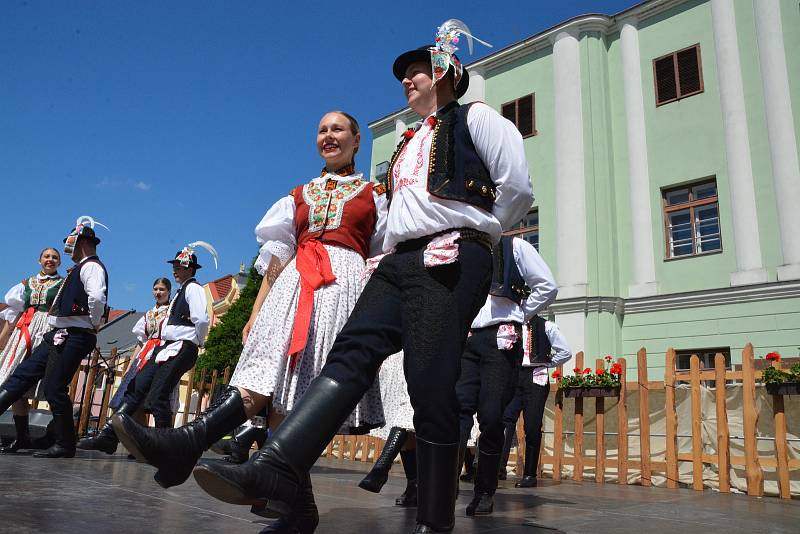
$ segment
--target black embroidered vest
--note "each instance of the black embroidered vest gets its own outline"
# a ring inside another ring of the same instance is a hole
[[[545,326],[546,320],[536,314],[528,324],[530,329],[529,332],[531,342],[530,358],[532,362],[537,363],[550,361],[551,345],[550,341],[547,335]]]
[[[167,325],[195,327],[195,326],[191,319],[190,307],[185,297],[185,289],[191,284],[198,284],[194,278],[189,278],[181,287],[172,303],[169,317],[167,321]]]
[[[63,282],[60,290],[48,314],[58,317],[89,316],[88,296],[80,277],[80,271],[87,263],[96,263],[102,268],[105,278],[106,291],[105,289],[106,302],[108,295],[108,273],[103,263],[95,256],[91,256],[70,270]],[[109,310],[106,305],[103,317],[107,321]]]
[[[500,241],[495,247],[493,251],[493,269],[492,282],[490,288],[490,294],[494,296],[504,297],[520,304],[527,298],[531,291],[525,282],[520,272],[514,257],[513,250],[513,236],[503,236]]]
[[[496,188],[487,168],[477,153],[467,123],[467,114],[472,104],[461,106],[456,102],[452,102],[441,109],[436,116],[437,121],[432,134],[427,187],[429,194],[444,199],[462,201],[491,213],[496,195]],[[393,186],[392,179],[394,166],[409,138],[403,137],[391,159],[388,174],[387,201],[391,202]]]

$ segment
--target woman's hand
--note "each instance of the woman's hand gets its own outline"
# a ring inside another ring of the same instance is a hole
[[[249,335],[254,322],[254,319],[251,317],[248,321],[243,328],[242,335],[242,344],[244,345],[246,342]]]

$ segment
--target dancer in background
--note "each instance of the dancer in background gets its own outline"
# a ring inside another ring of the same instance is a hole
[[[536,315],[526,324],[523,334],[524,355],[513,400],[508,404],[503,419],[505,430],[505,440],[500,463],[498,477],[505,478],[509,453],[516,430],[516,423],[521,411],[523,415],[525,435],[525,459],[523,476],[514,486],[518,488],[536,487],[537,483],[536,475],[542,438],[542,430],[544,410],[550,388],[548,370],[563,365],[571,359],[572,354],[566,341],[556,324]]]
[[[39,273],[28,278],[13,287],[5,294],[6,316],[13,327],[4,348],[0,344],[0,385],[4,382],[24,359],[31,355],[41,342],[44,334],[51,329],[47,319],[48,311],[52,305],[63,279],[57,272],[61,262],[60,252],[53,248],[45,248],[40,254],[38,261],[41,267]],[[17,438],[9,446],[0,448],[0,453],[14,453],[21,449],[31,448],[31,441],[29,431],[29,408],[28,398],[37,397],[37,392],[33,389],[11,405]]]
[[[53,427],[55,442],[48,450],[34,453],[34,457],[48,458],[75,457],[75,428],[72,402],[68,395],[68,387],[82,360],[87,357],[96,346],[96,333],[108,317],[107,297],[108,287],[108,274],[96,251],[100,239],[96,237],[94,227],[96,223],[91,217],[83,216],[78,219],[75,227],[64,240],[64,250],[76,263],[62,283],[49,311],[48,324],[52,329],[43,336],[44,341],[23,361],[0,387],[0,414],[22,397],[39,380],[43,378],[44,394],[53,414]]]
[[[473,321],[461,363],[461,374],[456,388],[461,410],[461,451],[465,449],[476,412],[480,430],[477,451],[478,461],[475,476],[475,488],[474,497],[466,509],[467,516],[491,514],[493,510],[493,496],[497,487],[497,476],[504,439],[503,412],[513,397],[519,368],[523,358],[522,325],[556,299],[557,287],[550,269],[532,245],[520,238],[505,235],[493,251],[494,264],[491,288],[486,302]]]
[[[297,187],[271,207],[256,228],[256,235],[262,246],[256,266],[264,277],[249,320],[243,331],[244,348],[230,382],[232,387],[199,417],[187,425],[169,432],[154,432],[137,425],[127,416],[115,417],[114,424],[124,444],[140,459],[158,468],[157,481],[166,487],[184,482],[204,450],[269,404],[270,428],[279,428],[283,416],[293,410],[325,364],[329,350],[356,303],[363,286],[362,277],[366,258],[382,251],[386,211],[385,187],[368,182],[354,167],[354,156],[360,144],[359,124],[348,114],[336,111],[323,115],[317,130],[317,149],[325,164],[320,175]],[[307,469],[301,476],[300,495],[295,507],[279,521],[269,526],[266,532],[314,532],[319,518]],[[337,432],[363,433],[384,423],[379,391],[376,383],[337,423]]]
[[[162,344],[161,336],[164,321],[168,316],[171,288],[171,282],[165,278],[159,278],[154,281],[152,290],[153,296],[156,302],[154,307],[144,313],[132,329],[139,342],[138,348],[129,362],[129,367],[122,380],[117,391],[109,404],[110,408],[116,412],[141,414],[143,422],[144,411],[141,406],[133,406],[125,403],[125,394],[133,395],[135,387],[131,385],[137,375],[146,365],[151,358],[155,349]],[[108,418],[106,424],[96,435],[82,439],[77,443],[77,448],[87,450],[99,450],[112,455],[117,449],[118,441],[111,425],[111,418]],[[133,391],[128,392],[129,386]]]

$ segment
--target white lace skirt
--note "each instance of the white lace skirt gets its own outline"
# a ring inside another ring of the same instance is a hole
[[[26,356],[26,345],[24,337],[21,330],[14,328],[6,345],[0,353],[0,384],[2,384],[14,371],[19,364],[23,361]],[[36,311],[34,314],[28,329],[30,333],[32,346],[31,353],[42,341],[42,336],[51,329],[47,322],[47,312]],[[33,388],[27,397],[33,399]]]
[[[231,379],[231,385],[244,388],[271,397],[273,409],[282,414],[289,413],[307,389],[311,381],[318,376],[337,335],[345,324],[359,297],[362,287],[361,277],[365,263],[359,254],[349,249],[325,245],[336,281],[315,291],[310,327],[306,346],[302,354],[298,355],[294,369],[290,369],[288,352],[300,290],[300,278],[293,258],[281,273],[267,296],[256,319]],[[343,429],[351,427],[365,427],[372,428],[382,425],[384,421],[379,387],[377,379],[344,424]]]
[[[414,430],[413,417],[414,413],[408,393],[403,367],[403,351],[388,357],[383,363],[379,372],[379,378],[383,410],[386,423],[383,427],[373,430],[370,435],[386,440],[392,427],[398,427],[408,430]]]

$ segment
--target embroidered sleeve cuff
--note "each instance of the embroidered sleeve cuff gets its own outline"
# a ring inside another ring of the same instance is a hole
[[[293,249],[288,245],[279,241],[268,241],[261,246],[258,257],[254,265],[259,274],[263,276],[266,272],[272,257],[277,257],[283,267],[290,261],[293,254]]]

